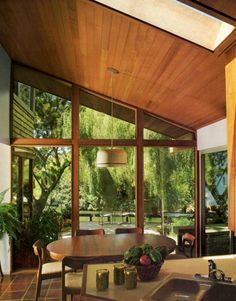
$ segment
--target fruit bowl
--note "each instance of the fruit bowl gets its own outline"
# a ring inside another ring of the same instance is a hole
[[[149,244],[143,244],[145,245],[137,246],[133,246],[131,247],[125,252],[124,257],[124,263],[131,266],[135,266],[137,271],[138,276],[141,281],[148,281],[152,280],[156,277],[160,270],[165,258],[168,253],[168,249],[165,247],[159,247],[153,248],[153,246]]]
[[[163,263],[163,261],[156,264],[152,264],[147,266],[139,265],[136,266],[138,276],[141,282],[142,281],[149,281],[155,279],[159,272]]]

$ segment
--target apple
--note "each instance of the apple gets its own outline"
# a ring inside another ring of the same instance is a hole
[[[151,264],[151,260],[149,256],[147,255],[142,255],[139,260],[140,260],[141,265],[147,266]]]

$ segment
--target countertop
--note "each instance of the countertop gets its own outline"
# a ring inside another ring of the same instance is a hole
[[[216,268],[223,270],[226,276],[232,278],[236,280],[236,255],[224,255],[222,256],[213,256],[197,258],[186,259],[168,260],[165,261],[157,277],[154,281],[146,282],[142,282],[138,281],[137,289],[131,290],[127,290],[122,286],[115,286],[113,283],[113,264],[103,264],[89,265],[86,267],[86,271],[84,275],[82,293],[82,300],[86,301],[95,300],[121,300],[138,301],[144,296],[154,289],[158,284],[166,278],[173,273],[179,273],[189,275],[193,275],[197,273],[208,275],[208,259],[213,259],[218,267]],[[103,292],[97,292],[96,289],[96,278],[95,280],[96,270],[100,268],[104,268],[108,269],[110,273],[109,284],[109,289]]]

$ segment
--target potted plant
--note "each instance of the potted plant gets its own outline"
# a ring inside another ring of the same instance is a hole
[[[12,238],[16,239],[17,235],[17,234],[20,230],[20,223],[18,217],[16,206],[15,204],[9,203],[3,203],[3,200],[6,193],[8,189],[4,190],[5,191],[0,192],[0,239],[2,238],[5,233],[7,233],[10,238]]]

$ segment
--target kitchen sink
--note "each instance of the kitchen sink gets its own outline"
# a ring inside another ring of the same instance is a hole
[[[236,285],[223,283],[217,282],[218,283],[214,283],[208,291],[206,291],[206,292],[200,300],[201,301],[212,301],[210,300],[219,301],[236,301]]]
[[[200,290],[200,286],[198,282],[193,280],[183,279],[174,278],[170,280],[152,295],[152,300],[159,300],[166,301],[185,300],[194,301]]]
[[[236,301],[236,286],[235,284],[217,281],[213,281],[208,278],[194,278],[193,276],[174,273],[159,283],[157,287],[145,297],[140,300],[143,301]]]

